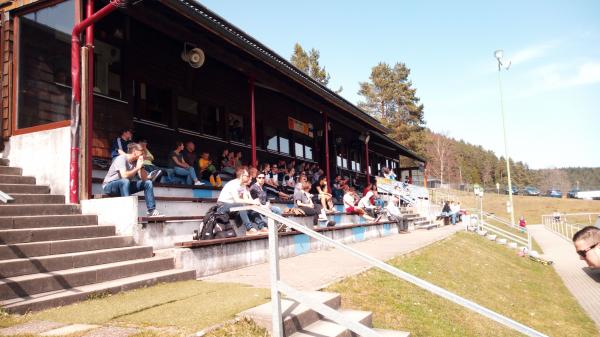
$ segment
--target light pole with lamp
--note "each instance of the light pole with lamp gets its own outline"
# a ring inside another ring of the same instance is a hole
[[[515,223],[514,210],[513,195],[511,178],[510,167],[510,158],[508,154],[507,146],[506,127],[504,110],[503,103],[503,96],[501,78],[501,71],[503,67],[507,71],[511,65],[510,60],[507,65],[502,62],[503,54],[503,50],[497,50],[493,53],[498,62],[498,81],[500,97],[500,107],[502,118],[503,131],[504,141],[505,154],[507,170],[508,187],[509,197],[509,202],[510,204],[508,208],[510,212],[511,218],[511,223],[514,227]]]

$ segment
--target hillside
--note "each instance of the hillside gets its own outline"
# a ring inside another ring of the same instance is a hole
[[[462,140],[458,140],[427,130],[426,143],[423,154],[428,160],[428,177],[442,179],[443,183],[456,184],[480,184],[487,188],[495,188],[497,182],[504,188],[506,184],[506,161],[504,157],[498,157],[493,151],[484,149],[482,146],[471,144]],[[531,170],[526,163],[520,161],[514,162],[511,158],[510,162],[512,183],[520,188],[529,185],[537,186],[543,193],[551,188],[559,188],[564,193],[578,186],[580,190],[600,189],[600,168],[573,167]]]

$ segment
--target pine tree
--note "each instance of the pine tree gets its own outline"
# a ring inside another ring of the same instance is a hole
[[[313,48],[307,53],[298,42],[294,46],[294,52],[290,59],[291,63],[306,74],[321,84],[327,86],[329,82],[330,78],[330,74],[326,71],[325,67],[321,67],[319,63],[320,53],[317,49]]]
[[[424,130],[424,108],[416,94],[416,89],[412,88],[412,83],[408,78],[411,70],[403,63],[396,63],[393,67],[383,62],[372,68],[370,82],[361,82],[358,94],[364,97],[364,102],[359,102],[358,106],[374,117],[378,119],[392,131],[389,136],[419,154],[423,154],[425,137]]]

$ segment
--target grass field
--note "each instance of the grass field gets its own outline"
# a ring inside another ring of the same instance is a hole
[[[568,213],[600,213],[600,201],[596,200],[584,200],[574,199],[525,196],[517,195],[513,197],[515,213],[515,221],[518,221],[520,216],[524,216],[528,224],[542,224],[541,216],[549,214],[558,211],[563,214]],[[506,210],[506,202],[508,199],[508,195],[489,193],[485,193],[483,200],[483,207],[484,211],[493,213],[505,219],[510,219],[510,215]],[[448,193],[450,197],[455,196],[460,200],[462,208],[479,208],[479,203],[475,198],[472,192],[465,192],[450,190]],[[586,225],[589,224],[590,217],[584,216],[573,219]],[[441,199],[446,192],[440,189],[437,196]],[[592,216],[590,224],[594,224],[596,220]]]
[[[487,240],[483,240],[475,234],[463,232],[411,254],[388,261],[399,268],[518,321],[552,336],[599,336],[594,323],[588,318],[552,268],[516,256],[514,251]],[[521,335],[450,302],[378,270],[373,269],[330,286],[327,290],[341,293],[344,307],[374,311],[374,326],[409,331],[414,336],[519,336]]]
[[[238,284],[228,283],[213,283],[197,281],[187,281],[183,282],[161,284],[157,286],[130,291],[107,297],[94,299],[58,308],[48,310],[24,316],[10,315],[0,315],[0,327],[12,325],[29,320],[43,320],[67,323],[78,323],[121,326],[126,327],[149,328],[136,337],[171,336],[187,336],[195,332],[218,323],[231,319],[239,312],[265,302],[269,300],[269,290],[250,287]]]

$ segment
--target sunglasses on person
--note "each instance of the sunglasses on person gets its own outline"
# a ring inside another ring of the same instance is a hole
[[[596,243],[594,244],[588,248],[584,250],[581,250],[577,251],[577,254],[583,258],[586,258],[588,252],[596,247],[599,243]]]

